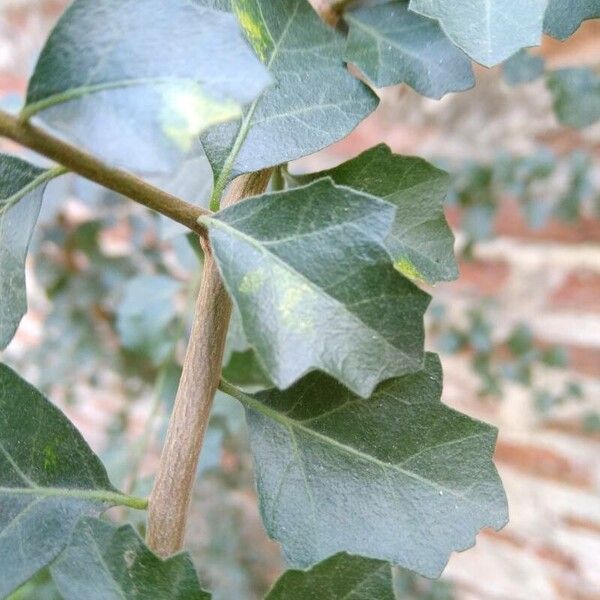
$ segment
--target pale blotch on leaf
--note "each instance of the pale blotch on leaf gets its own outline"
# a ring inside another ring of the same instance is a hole
[[[233,3],[234,11],[240,25],[246,35],[248,40],[263,63],[267,60],[267,54],[270,44],[271,39],[262,22],[253,15],[248,8],[245,0],[240,0]]]
[[[239,292],[246,294],[251,294],[257,292],[262,286],[266,279],[266,275],[264,269],[260,268],[253,271],[250,271],[244,275],[241,282],[239,286]]]
[[[306,332],[313,329],[313,321],[302,317],[302,306],[313,301],[318,299],[313,289],[307,283],[293,281],[288,277],[290,280],[289,285],[287,285],[278,303],[277,308],[282,320],[288,328],[297,332]],[[278,280],[285,279],[287,274],[283,271],[280,277],[278,274]]]
[[[394,266],[396,270],[406,277],[414,281],[420,282],[424,282],[426,279],[408,259],[404,258],[395,262]]]
[[[160,117],[161,126],[166,135],[171,139],[184,151],[189,151],[198,135],[212,126],[241,118],[242,114],[242,106],[231,100],[219,100],[209,97],[196,82],[165,87],[162,93],[163,105]]]

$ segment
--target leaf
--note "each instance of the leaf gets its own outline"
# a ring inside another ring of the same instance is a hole
[[[218,180],[217,191],[218,196],[227,180],[241,173],[251,172],[299,158],[329,145],[345,136],[377,106],[377,98],[366,86],[350,75],[343,61],[344,37],[323,23],[306,0],[231,0],[231,6],[255,51],[265,64],[276,83],[246,111],[242,121],[219,126],[202,135],[203,144]]]
[[[368,78],[378,87],[394,85],[405,82],[422,95],[438,99],[449,92],[462,91],[473,87],[475,81],[470,62],[466,55],[449,41],[437,22],[408,11],[407,5],[403,2],[391,2],[386,4],[361,9],[346,13],[345,18],[349,25],[349,31],[346,48],[346,60],[357,65]]]
[[[264,600],[305,600],[309,598],[317,598],[321,600],[394,600],[392,573],[389,563],[346,554],[340,553],[316,565],[307,571],[290,570],[285,572],[266,596]]]
[[[164,171],[173,169],[193,147],[198,134],[214,124],[238,118],[243,106],[258,97],[271,82],[269,75],[248,46],[233,16],[208,6],[209,0],[90,0],[75,0],[62,16],[43,49],[29,85],[24,115],[28,117],[39,113],[43,121],[78,141],[107,160],[140,170]],[[144,148],[143,152],[132,152],[133,148]]]
[[[243,352],[234,352],[231,356],[228,362],[224,365],[222,373],[227,380],[238,386],[246,387],[249,386],[258,386],[261,388],[273,387],[271,383],[266,376],[254,351],[250,349]]]
[[[384,199],[397,207],[394,223],[386,241],[386,246],[395,263],[395,267],[407,277],[432,283],[452,280],[458,278],[458,270],[454,255],[454,237],[445,219],[443,208],[443,202],[451,183],[447,173],[434,167],[421,158],[395,155],[386,145],[382,144],[364,152],[357,157],[333,169],[299,179],[302,180],[331,177],[335,183]]]
[[[131,351],[136,351],[151,359],[154,364],[159,365],[170,355],[176,342],[172,329],[173,323],[177,316],[175,297],[181,288],[181,284],[171,277],[164,275],[151,275],[146,274],[136,276],[127,283],[123,300],[117,310],[117,328],[123,347]]]
[[[251,446],[254,457],[261,511],[268,533],[283,545],[284,553],[293,564],[307,566],[341,551],[396,563],[431,578],[439,576],[452,551],[463,550],[473,545],[478,530],[485,527],[501,528],[507,521],[506,498],[492,460],[497,430],[450,409],[441,403],[442,373],[438,357],[428,353],[424,371],[384,382],[367,401],[358,397],[321,372],[309,375],[285,392],[272,390],[249,396],[232,391],[226,384],[220,388],[241,400],[246,406]]]
[[[336,187],[327,179],[286,192],[270,194],[247,200],[202,221],[208,226],[213,250],[226,286],[241,316],[246,337],[257,353],[269,378],[280,388],[286,388],[308,371],[318,368],[339,379],[359,394],[368,396],[378,381],[397,375],[420,370],[423,358],[423,314],[431,298],[393,269],[383,244],[394,216],[394,209],[390,204],[349,189]]]
[[[113,505],[122,504],[143,509],[142,502],[119,493],[111,484],[103,466],[77,431],[61,412],[49,402],[36,390],[5,365],[0,364],[0,562],[2,573],[0,580],[0,597],[4,597],[53,560],[65,547],[77,522],[82,515],[96,515]]]
[[[554,109],[559,120],[564,124],[572,127],[581,128],[591,125],[600,119],[600,76],[594,73],[591,69],[583,68],[565,68],[548,73],[547,84],[554,101]]]
[[[149,550],[135,530],[129,525],[118,527],[95,518],[83,518],[78,524],[66,549],[51,567],[52,576],[60,592],[66,600],[153,600],[210,600],[210,595],[201,589],[192,561],[188,553],[176,555],[166,560],[161,560]]]
[[[600,2],[597,0],[549,0],[544,22],[544,31],[553,37],[562,40],[566,39],[576,31],[584,20],[600,17]]]
[[[4,349],[12,339],[22,318],[27,310],[27,303],[25,273],[25,262],[28,249],[41,206],[44,189],[48,181],[59,174],[57,169],[44,170],[15,157],[0,154],[0,349]]]
[[[543,21],[547,0],[471,0],[467,2],[450,2],[446,0],[410,0],[409,8],[417,13],[438,20],[446,35],[472,58],[483,65],[491,67],[505,60],[523,47],[535,46],[541,43]]]
[[[515,86],[534,81],[543,75],[545,70],[545,61],[542,56],[532,55],[523,48],[502,64],[504,80],[510,85]]]

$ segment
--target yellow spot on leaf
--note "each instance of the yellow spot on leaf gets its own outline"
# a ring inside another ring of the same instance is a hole
[[[306,316],[318,301],[318,298],[313,288],[305,282],[299,281],[282,272],[281,276],[277,273],[276,277],[279,284],[284,286],[277,307],[280,316],[285,326],[291,330],[298,332],[306,332],[312,330],[314,325],[313,321]]]
[[[268,54],[268,50],[270,45],[270,38],[269,34],[265,28],[264,24],[259,18],[252,14],[251,10],[247,6],[246,0],[238,0],[233,3],[234,11],[240,25],[244,31],[248,40],[261,60],[261,61],[266,62]]]
[[[251,271],[245,274],[239,286],[239,292],[246,294],[250,294],[258,291],[263,284],[266,279],[266,275],[263,269],[261,268],[254,271]]]
[[[160,116],[160,120],[163,131],[185,151],[189,151],[195,139],[202,132],[214,125],[241,118],[242,114],[242,109],[241,105],[231,100],[219,101],[210,97],[204,93],[200,85],[190,82],[191,83],[168,86],[163,90],[163,108]]]
[[[394,263],[394,267],[407,278],[418,281],[425,281],[425,278],[409,260],[405,258],[398,260]]]

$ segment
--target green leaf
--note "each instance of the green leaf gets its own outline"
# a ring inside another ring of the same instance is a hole
[[[228,362],[224,365],[222,373],[224,377],[235,385],[244,387],[251,386],[258,386],[261,388],[267,388],[272,387],[272,383],[267,378],[254,351],[250,349],[243,352],[234,352],[231,356]]]
[[[438,20],[447,36],[473,59],[485,66],[491,67],[505,60],[523,47],[535,46],[541,44],[543,21],[547,0],[471,0],[467,2],[460,2],[444,0],[410,0],[409,8],[418,13]]]
[[[218,181],[215,196],[219,197],[227,181],[233,176],[286,162],[314,152],[344,137],[377,106],[377,98],[371,91],[348,72],[343,60],[344,36],[323,23],[306,0],[231,0],[231,5],[257,54],[264,62],[276,83],[245,112],[241,122],[227,124],[212,129],[202,136],[202,141]]]
[[[600,17],[600,2],[597,0],[549,0],[544,22],[544,31],[551,36],[562,40],[567,38],[575,32],[584,20]]]
[[[299,180],[315,179],[327,176],[332,178],[335,183],[384,199],[397,207],[394,223],[386,241],[386,245],[397,269],[407,277],[432,283],[452,280],[458,278],[458,270],[453,251],[454,237],[445,219],[443,208],[443,202],[451,183],[447,173],[434,167],[421,158],[396,155],[384,144],[366,151],[357,157],[333,169],[305,177]]]
[[[394,600],[392,572],[389,564],[381,561],[340,553],[316,565],[307,571],[289,570],[283,574],[265,598],[265,600],[305,600],[312,598],[323,600]]]
[[[510,85],[515,86],[534,81],[543,75],[545,70],[545,61],[543,57],[530,54],[527,50],[522,49],[502,64],[504,80]]]
[[[349,189],[335,186],[329,178],[287,192],[270,194],[247,200],[203,221],[208,226],[213,250],[226,286],[241,316],[246,337],[257,353],[271,381],[280,388],[286,388],[311,369],[320,369],[339,379],[359,394],[367,397],[379,381],[396,375],[420,370],[423,359],[423,314],[430,300],[428,296],[394,270],[383,244],[395,214],[393,205]]]
[[[65,547],[77,522],[82,515],[96,515],[113,505],[120,504],[142,509],[145,505],[144,501],[122,495],[111,484],[103,466],[77,431],[61,412],[49,402],[35,389],[5,365],[0,364],[0,561],[2,576],[0,580],[0,597],[4,597],[53,560]]]
[[[94,518],[83,518],[78,524],[66,549],[51,567],[52,576],[59,590],[66,600],[156,600],[210,600],[211,595],[202,590],[189,553],[179,554],[163,561],[149,550],[135,530],[129,525],[118,527]]]
[[[269,534],[283,545],[284,552],[291,562],[305,567],[340,551],[392,562],[432,578],[440,574],[452,551],[463,550],[473,545],[478,530],[485,527],[501,528],[507,521],[506,498],[492,460],[497,430],[441,404],[442,372],[438,357],[428,353],[424,371],[385,382],[365,401],[322,373],[310,374],[284,393],[273,389],[250,397],[224,386],[220,389],[240,399],[246,408],[262,516]]]
[[[75,0],[60,19],[42,51],[30,83],[23,115],[29,117],[39,113],[44,122],[73,138],[106,159],[132,168],[158,171],[173,168],[193,147],[199,133],[213,125],[238,118],[244,105],[254,101],[271,82],[268,73],[249,47],[232,15],[207,6],[209,0],[93,0]],[[144,148],[143,152],[132,152],[132,148]]]
[[[0,349],[4,349],[12,339],[23,316],[27,310],[25,274],[25,262],[28,249],[41,206],[44,189],[48,181],[63,171],[56,169],[44,170],[15,157],[0,154]]]
[[[405,2],[396,2],[365,8],[346,13],[345,20],[350,24],[345,56],[347,60],[357,65],[372,83],[379,87],[394,85],[405,82],[422,95],[438,99],[449,92],[462,91],[473,87],[475,81],[470,62],[466,55],[449,41],[437,22],[409,11]]]
[[[163,362],[171,353],[176,342],[172,329],[173,323],[177,316],[177,308],[175,304],[175,297],[182,287],[179,281],[165,275],[151,275],[145,274],[134,277],[127,284],[122,302],[118,307],[116,325],[123,347],[131,351],[136,351],[149,358],[157,365]]]
[[[566,125],[578,128],[586,127],[600,120],[600,76],[586,68],[566,68],[551,72],[547,78],[547,84],[554,101],[554,109],[559,120]]]

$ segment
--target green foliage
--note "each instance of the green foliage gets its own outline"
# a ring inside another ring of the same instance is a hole
[[[210,600],[210,595],[201,590],[193,564],[188,554],[179,554],[165,561],[160,560],[147,548],[140,537],[131,526],[118,527],[94,518],[83,518],[78,524],[67,547],[51,568],[52,576],[65,600],[153,600],[158,598],[166,600]]]
[[[428,354],[423,372],[384,382],[368,400],[363,400],[329,377],[316,373],[308,376],[287,391],[266,391],[252,397],[237,395],[247,407],[251,446],[255,461],[261,510],[269,534],[281,542],[288,559],[294,564],[307,566],[336,552],[344,551],[389,561],[431,577],[439,575],[451,552],[472,546],[476,532],[483,527],[501,528],[507,520],[506,498],[491,459],[496,437],[496,430],[448,408],[439,402],[443,378],[438,357]],[[235,394],[226,384],[222,390]]]
[[[543,0],[476,0],[468,2],[448,2],[444,0],[410,0],[409,9],[439,21],[444,31],[451,40],[475,60],[488,67],[500,63],[522,48],[541,44],[542,27],[547,1]]]
[[[419,370],[423,360],[423,330],[422,317],[430,298],[394,270],[384,246],[395,212],[392,205],[348,188],[335,186],[326,178],[304,187],[247,200],[204,221],[209,227],[212,246],[227,288],[239,311],[247,339],[255,349],[271,381],[281,388],[286,388],[308,371],[318,368],[338,378],[357,393],[367,397],[378,383],[387,378]]]
[[[506,60],[505,75],[513,83],[529,81],[543,72],[543,63],[522,49],[540,42],[542,29],[561,39],[598,13],[597,2],[540,0],[454,2],[426,0],[351,3],[336,28],[325,25],[306,0],[75,0],[63,15],[40,54],[16,128],[25,128],[27,145],[38,134],[24,123],[34,116],[108,161],[145,173],[172,173],[182,159],[195,156],[190,187],[181,172],[160,184],[204,202],[214,179],[210,208],[217,210],[228,182],[237,175],[276,166],[272,191],[201,219],[235,309],[223,364],[225,378],[220,388],[245,406],[264,524],[293,564],[313,568],[286,573],[266,597],[378,600],[415,596],[414,576],[394,574],[393,564],[433,577],[439,575],[451,552],[471,547],[481,527],[502,528],[507,518],[506,499],[492,460],[497,431],[441,404],[442,373],[438,357],[424,352],[423,316],[430,299],[414,282],[435,283],[457,277],[452,235],[441,208],[451,182],[447,174],[421,159],[396,155],[380,145],[333,169],[294,177],[285,164],[339,141],[375,109],[379,101],[371,87],[405,83],[433,99],[474,85],[470,57],[488,66]],[[144,509],[148,501],[123,494],[112,485],[104,467],[63,414],[9,368],[0,365],[0,596],[18,598],[206,598],[188,554],[162,561],[151,552],[131,526],[117,527],[96,517],[113,505]],[[121,376],[127,395],[148,391],[147,381],[157,378],[152,414],[136,454],[142,455],[153,430],[152,417],[171,402],[181,369],[177,338],[187,336],[203,250],[145,213],[119,217],[119,201],[101,194],[96,202],[100,214],[88,221],[48,226],[35,265],[40,282],[53,304],[40,347],[26,357],[39,371],[43,387],[62,386],[68,399],[76,374],[92,385],[107,369]],[[576,217],[590,190],[587,157],[573,156],[567,190],[548,209],[536,201],[535,186],[551,179],[557,160],[544,154],[527,161],[502,157],[495,166],[472,164],[455,181],[452,200],[467,209],[466,228],[472,239],[490,234],[499,189],[515,191],[532,223],[541,224],[548,216]],[[66,170],[39,168],[0,154],[0,347],[6,347],[26,309],[24,263],[47,181]],[[547,74],[560,121],[580,128],[600,119],[598,77],[590,70],[566,69]],[[518,327],[505,342],[512,361],[503,365],[502,374],[527,384],[536,363],[558,367],[564,360],[558,349],[536,350],[530,331]],[[492,332],[485,320],[473,317],[471,331],[451,331],[454,350],[475,350],[474,364],[491,389],[495,384]],[[217,445],[229,432],[242,430],[241,416],[220,397],[211,418]],[[135,242],[119,257],[103,248],[101,231],[124,220]],[[559,394],[538,390],[540,411],[583,393],[574,383]],[[199,470],[205,474],[215,463],[207,452]],[[354,76],[347,62],[362,70],[367,83]],[[123,422],[111,434],[121,444]],[[130,466],[136,483],[139,455]]]
[[[283,575],[267,595],[265,600],[303,600],[307,598],[318,598],[322,600],[337,600],[343,598],[355,600],[395,600],[392,578],[392,571],[388,563],[340,553],[318,564],[307,571],[290,570]]]
[[[0,526],[2,533],[0,540],[0,562],[3,566],[0,581],[0,597],[4,597],[54,559],[65,547],[79,518],[84,515],[98,514],[115,504],[138,504],[131,499],[119,493],[111,484],[104,468],[77,431],[59,410],[54,407],[38,392],[7,367],[0,364]]]
[[[30,82],[24,112],[28,116],[39,113],[45,122],[84,142],[87,147],[111,161],[146,170],[168,170],[194,146],[196,137],[210,125],[238,118],[244,105],[253,101],[271,82],[267,72],[248,47],[233,16],[206,6],[209,0],[175,0],[166,5],[160,0],[76,0],[65,12],[46,43]],[[134,147],[144,147],[144,152],[130,152]],[[127,142],[115,145],[115,138]]]
[[[364,8],[348,13],[345,18],[350,26],[345,55],[348,61],[357,65],[374,85],[381,87],[405,82],[421,94],[433,98],[440,98],[449,92],[462,91],[470,88],[476,83],[469,59],[450,42],[436,22],[409,11],[405,2],[396,1],[385,4]]]
[[[551,219],[573,222],[584,214],[598,212],[598,207],[595,203],[600,195],[600,189],[594,177],[592,156],[579,152],[560,157],[543,148],[534,154],[526,156],[499,154],[490,162],[469,161],[455,168],[450,164],[443,164],[446,169],[454,172],[448,203],[460,207],[462,212],[461,227],[467,238],[465,254],[470,255],[476,243],[494,237],[493,225],[495,217],[503,201],[509,198],[516,201],[528,226],[535,229],[542,227]]]
[[[553,96],[555,111],[560,121],[572,127],[583,128],[600,120],[600,76],[590,69],[584,68],[565,68],[550,73],[547,80],[549,89]]]
[[[597,0],[549,0],[544,22],[544,31],[555,38],[563,40],[573,34],[584,20],[600,17],[600,5]]]
[[[514,86],[525,83],[531,82],[542,76],[545,70],[545,62],[544,57],[533,55],[523,48],[503,63],[503,75],[506,82],[510,85]]]
[[[147,357],[156,365],[160,365],[172,354],[176,340],[175,336],[176,330],[173,326],[177,319],[175,297],[182,285],[177,281],[165,275],[141,275],[130,280],[127,284],[122,302],[117,310],[117,328],[123,347],[130,351],[135,351],[141,355]]]
[[[224,183],[233,176],[286,162],[320,149],[344,137],[377,106],[377,98],[367,87],[350,75],[344,63],[344,37],[322,22],[306,0],[279,0],[275,4],[270,0],[231,0],[231,8],[238,17],[250,43],[271,74],[276,83],[245,111],[241,121],[214,128],[202,136],[202,142],[217,178],[216,194],[222,192]]]
[[[44,189],[47,182],[58,174],[57,170],[46,170],[38,168],[16,157],[0,154],[0,349],[4,349],[12,339],[21,320],[27,309],[27,303],[25,287],[25,259],[40,209]]]
[[[471,366],[480,380],[479,395],[483,398],[489,397],[502,398],[506,381],[514,382],[531,389],[532,404],[542,417],[548,416],[554,408],[574,400],[580,400],[583,396],[583,391],[577,382],[567,381],[562,388],[547,389],[538,384],[534,373],[541,367],[547,367],[559,369],[567,368],[569,363],[567,351],[562,346],[552,346],[541,348],[536,344],[532,331],[524,324],[517,324],[499,341],[492,321],[483,308],[468,309],[465,316],[466,323],[462,326],[445,326],[443,318],[443,307],[436,307],[436,320],[434,328],[438,335],[438,345],[441,351],[453,354],[464,353],[471,355]]]
[[[458,278],[458,270],[453,252],[454,237],[445,219],[442,204],[450,186],[448,174],[434,167],[422,159],[392,154],[388,146],[380,145],[333,169],[308,176],[305,180],[331,177],[336,185],[343,185],[387,201],[396,207],[395,219],[386,241],[386,246],[394,262],[395,267],[408,278],[433,283],[452,280]]]

